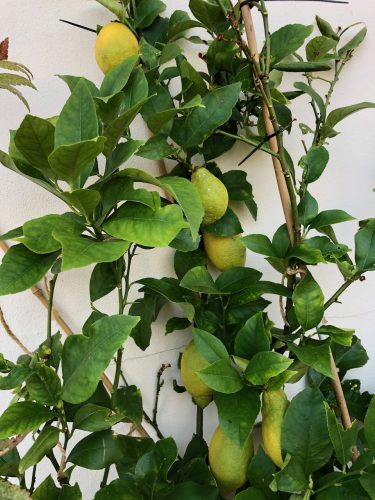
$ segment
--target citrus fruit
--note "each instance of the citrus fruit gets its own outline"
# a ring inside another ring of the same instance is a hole
[[[200,378],[196,372],[206,367],[210,364],[198,351],[193,341],[191,341],[185,348],[181,358],[181,374],[183,383],[187,391],[190,393],[197,405],[203,408],[209,404],[212,399],[213,390],[206,385]]]
[[[137,38],[129,28],[123,24],[118,22],[112,22],[102,27],[96,39],[95,50],[96,61],[101,69],[105,74],[129,57],[135,55],[139,54],[139,46]]]
[[[191,180],[198,191],[204,210],[204,215],[202,223],[205,225],[212,224],[223,216],[227,210],[228,202],[228,193],[224,184],[215,176],[204,167],[200,167],[193,172]]]
[[[262,436],[265,449],[267,454],[276,465],[281,468],[283,465],[283,460],[281,450],[281,429],[284,415],[289,403],[285,394],[281,388],[277,390],[267,390],[263,392],[262,399]]]
[[[220,236],[210,233],[205,232],[203,235],[204,246],[209,259],[214,266],[221,271],[223,271],[235,267],[242,267],[245,265],[246,255],[246,249],[241,240],[241,235],[227,236]]]
[[[226,495],[242,486],[247,480],[247,472],[249,463],[253,455],[253,443],[250,435],[243,447],[240,447],[226,435],[222,428],[218,426],[214,433],[209,446],[209,462],[211,470],[217,482],[222,494]]]

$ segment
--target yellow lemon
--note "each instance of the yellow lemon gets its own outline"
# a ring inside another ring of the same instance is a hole
[[[222,428],[218,426],[214,433],[209,446],[209,462],[211,470],[215,478],[222,493],[225,495],[241,487],[247,480],[247,472],[249,463],[253,455],[253,443],[251,437],[251,435],[241,448],[225,434]]]
[[[276,465],[281,468],[283,465],[283,460],[281,452],[281,429],[284,416],[289,403],[285,394],[281,388],[277,390],[267,390],[263,392],[262,399],[262,436],[265,449],[267,454]]]
[[[206,385],[200,378],[196,372],[206,367],[210,364],[199,352],[192,340],[185,348],[181,360],[181,374],[183,383],[187,391],[190,393],[197,405],[203,408],[209,404],[212,399],[213,390]]]
[[[221,271],[223,271],[235,267],[242,267],[245,265],[246,257],[246,248],[242,242],[240,235],[228,236],[220,236],[210,233],[204,233],[203,238],[204,246],[209,259],[214,266]]]
[[[193,172],[191,181],[198,191],[204,210],[204,215],[202,223],[205,225],[212,224],[223,216],[227,210],[228,202],[228,193],[224,184],[215,176],[204,167],[200,167]]]
[[[101,69],[105,74],[129,57],[135,55],[139,54],[139,48],[138,39],[128,27],[121,23],[117,22],[112,22],[102,27],[96,39],[95,50],[96,61]]]

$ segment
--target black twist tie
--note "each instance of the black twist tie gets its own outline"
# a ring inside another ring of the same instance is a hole
[[[280,134],[284,131],[284,127],[280,127],[278,130],[271,134],[264,137],[259,143],[256,147],[254,147],[250,153],[238,163],[238,166],[240,166],[248,159],[257,151],[262,148],[262,146],[268,142],[271,138],[275,137]]]

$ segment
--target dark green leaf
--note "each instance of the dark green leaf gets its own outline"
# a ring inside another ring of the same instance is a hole
[[[0,439],[5,439],[9,437],[21,434],[37,429],[42,424],[54,418],[55,414],[54,412],[37,403],[29,401],[21,401],[13,404],[7,408],[0,418]]]
[[[338,54],[340,56],[345,56],[348,51],[354,49],[360,45],[364,39],[367,33],[367,29],[368,28],[364,27],[348,42],[341,48],[339,49]]]
[[[193,328],[192,332],[195,345],[197,349],[204,358],[210,363],[214,363],[221,360],[229,360],[229,355],[223,343],[216,337],[210,333],[203,330],[197,328]]]
[[[110,428],[124,418],[123,415],[114,413],[110,408],[106,408],[95,404],[90,403],[82,406],[75,414],[73,424],[74,429],[79,429],[90,432],[95,432],[105,430]]]
[[[243,383],[241,378],[236,369],[231,366],[228,360],[220,359],[207,367],[197,372],[198,376],[210,387],[215,391],[227,394],[235,393],[242,389]]]
[[[223,30],[228,23],[224,14],[221,9],[220,5],[213,0],[190,0],[189,7],[195,18],[197,19],[209,29],[215,31],[219,30],[219,31]]]
[[[307,191],[306,191],[298,206],[298,210],[301,224],[305,226],[309,225],[312,221],[318,214],[318,204],[315,198]]]
[[[371,219],[367,224],[359,229],[355,236],[355,258],[359,271],[371,270],[374,269],[375,263],[375,220]]]
[[[230,207],[227,207],[225,214],[217,221],[211,224],[204,226],[204,231],[206,232],[215,234],[221,236],[230,236],[239,234],[243,232],[241,224],[237,216]]]
[[[157,317],[160,310],[167,301],[163,296],[145,293],[144,298],[138,300],[131,305],[129,312],[132,315],[137,315],[141,318],[139,322],[132,331],[131,335],[138,347],[144,350],[149,346],[151,335],[151,324]]]
[[[250,286],[258,283],[262,275],[259,271],[249,268],[232,268],[228,269],[220,274],[215,283],[216,289],[220,291],[221,294],[230,294],[242,291]]]
[[[373,450],[375,450],[375,395],[372,399],[367,411],[364,423],[364,430],[367,443],[369,447]]]
[[[149,26],[156,18],[159,14],[165,10],[166,6],[162,1],[158,0],[154,0],[151,2],[148,0],[141,0],[137,5],[135,12],[135,16],[134,21],[135,28],[145,28]]]
[[[313,31],[313,26],[306,26],[299,24],[291,24],[283,27],[271,34],[270,44],[271,42],[271,55],[273,59],[273,63],[277,63],[289,55],[294,53],[302,45],[304,41]]]
[[[303,181],[306,183],[310,183],[316,181],[320,177],[327,165],[329,158],[329,154],[324,146],[314,146],[309,149],[308,154],[301,158],[300,163],[304,170],[303,175]]]
[[[56,259],[56,254],[49,254],[41,255],[33,253],[24,246],[20,244],[11,247],[3,258],[0,268],[0,295],[14,294],[28,289],[37,283],[48,271]]]
[[[322,290],[310,273],[307,273],[293,291],[293,300],[295,311],[298,321],[303,329],[306,331],[318,325],[322,319],[324,312],[324,298]]]
[[[89,435],[77,443],[69,455],[67,460],[81,467],[93,470],[99,470],[119,461],[123,456],[123,452],[121,444],[123,436],[117,435],[110,430],[103,430],[105,431],[96,432]]]
[[[354,218],[346,212],[342,210],[326,210],[319,213],[313,220],[310,224],[310,229],[314,228],[317,229],[327,226],[347,221],[354,220]]]
[[[55,447],[58,441],[59,437],[59,431],[56,427],[48,426],[43,429],[40,433],[35,441],[22,458],[20,462],[19,468],[20,474],[23,474],[27,469],[40,462],[42,459],[51,449]]]
[[[268,237],[262,234],[252,234],[242,238],[243,243],[245,244],[248,249],[256,253],[263,255],[275,257],[279,257],[279,253],[278,251],[271,242]]]
[[[218,410],[220,426],[228,437],[239,447],[243,447],[249,437],[256,419],[260,410],[260,398],[259,393],[256,389],[244,386],[240,391],[232,394],[215,393],[214,398]]]
[[[256,353],[264,351],[269,351],[270,347],[270,340],[267,334],[265,324],[264,325],[263,313],[259,312],[248,319],[243,327],[238,332],[235,339],[234,350],[236,355],[250,360]]]
[[[326,117],[326,110],[324,102],[321,96],[311,87],[305,83],[303,82],[295,82],[294,87],[300,90],[301,90],[310,96],[317,105],[322,119],[324,121]]]
[[[143,145],[138,149],[137,155],[151,160],[159,160],[167,157],[172,154],[176,151],[174,147],[170,145],[167,141],[167,136],[164,134],[159,134],[152,137]]]
[[[109,71],[105,76],[102,82],[100,89],[100,94],[102,97],[107,96],[112,96],[116,94],[124,88],[129,79],[133,69],[138,60],[138,56],[134,55],[127,58],[122,62]]]
[[[79,335],[75,335],[68,338],[65,342],[62,357],[62,365],[64,381],[63,392],[62,396],[65,401],[77,404],[89,398],[94,392],[101,375],[110,362],[113,355],[123,344],[129,335],[131,331],[138,322],[140,318],[130,316],[118,315],[103,318],[92,325],[89,331],[89,336]]]
[[[313,367],[317,371],[328,377],[333,378],[333,375],[331,370],[330,355],[330,344],[326,342],[311,340],[303,345],[296,345],[288,341],[288,347],[297,357],[300,361],[307,365]]]
[[[270,351],[263,351],[255,354],[250,360],[245,372],[245,378],[251,383],[255,385],[263,385],[267,383],[269,379],[278,375],[285,371],[292,364],[292,360],[278,353]]]
[[[54,369],[43,364],[38,364],[26,382],[26,387],[30,398],[40,403],[48,405],[57,405],[61,396],[61,384],[59,376]]]
[[[324,58],[328,52],[335,48],[338,42],[332,38],[324,36],[317,36],[312,39],[307,43],[306,48],[306,55],[308,61],[318,61]]]
[[[244,490],[237,494],[234,498],[234,500],[266,500],[267,497],[262,493],[262,491],[256,488],[252,487],[251,487]]]
[[[292,62],[278,63],[272,67],[280,71],[289,72],[299,72],[301,73],[319,71],[326,71],[331,69],[331,66],[329,62],[321,61],[310,62],[308,61],[300,61],[296,62]]]
[[[307,489],[309,484],[308,480],[304,471],[303,466],[299,461],[291,457],[282,470],[275,474],[275,478],[274,482],[277,486],[277,490],[290,493],[299,493]],[[292,494],[292,496],[288,498],[294,498]]]
[[[215,284],[212,277],[208,271],[205,266],[199,266],[191,269],[186,273],[181,281],[180,285],[184,288],[186,288],[195,292],[210,294],[221,293],[215,286]]]
[[[317,470],[328,462],[332,453],[332,447],[329,436],[322,394],[317,389],[307,388],[294,397],[286,411],[283,421],[281,440],[282,449],[289,453],[303,465],[303,469],[306,475]]]
[[[139,490],[132,476],[128,476],[125,480],[117,479],[113,481],[108,485],[98,491],[95,495],[94,500],[141,500],[139,494]]]
[[[172,317],[167,321],[165,329],[165,334],[167,335],[175,331],[180,330],[184,330],[188,328],[191,324],[191,321],[187,318],[176,317]]]
[[[115,272],[114,263],[101,263],[96,265],[91,275],[90,282],[90,298],[91,302],[98,300],[113,291],[117,286],[117,278]]]
[[[353,447],[356,445],[359,428],[357,420],[353,422],[350,427],[345,430],[340,422],[338,421],[336,416],[327,403],[325,403],[325,410],[326,412],[328,429],[331,441],[333,445],[336,457],[342,465],[346,465],[351,460],[353,453]]]
[[[115,393],[113,397],[113,404],[115,408],[119,411],[129,420],[136,423],[141,423],[143,416],[142,398],[140,390],[134,385],[130,385],[125,387],[120,387]]]

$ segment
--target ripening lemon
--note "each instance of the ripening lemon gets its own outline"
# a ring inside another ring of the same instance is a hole
[[[117,22],[110,22],[101,29],[96,39],[95,50],[96,61],[101,69],[105,74],[129,57],[135,55],[139,55],[139,48],[138,39],[128,27],[121,23]]]
[[[240,235],[228,236],[220,236],[210,233],[203,233],[203,240],[205,249],[209,259],[214,266],[221,271],[223,271],[235,267],[242,267],[245,265],[246,257],[246,248],[242,242]]]
[[[204,210],[204,215],[202,223],[205,225],[212,224],[221,218],[226,212],[228,205],[228,193],[224,184],[215,176],[204,167],[200,167],[193,172],[191,180],[198,191]]]
[[[210,364],[198,351],[193,341],[191,341],[185,348],[181,360],[181,374],[183,383],[186,389],[191,395],[198,406],[202,408],[206,407],[210,402],[212,400],[213,390],[206,385],[199,377],[196,372],[206,367]]]
[[[209,462],[211,470],[219,486],[221,493],[225,495],[241,487],[247,480],[247,472],[249,463],[253,455],[253,443],[250,435],[243,447],[240,447],[225,434],[222,428],[218,426],[214,433],[209,446]]]
[[[282,468],[283,464],[283,460],[281,450],[281,429],[284,416],[289,403],[284,391],[281,389],[276,390],[267,390],[263,392],[262,399],[262,436],[265,449],[266,452],[271,459],[278,467]]]

